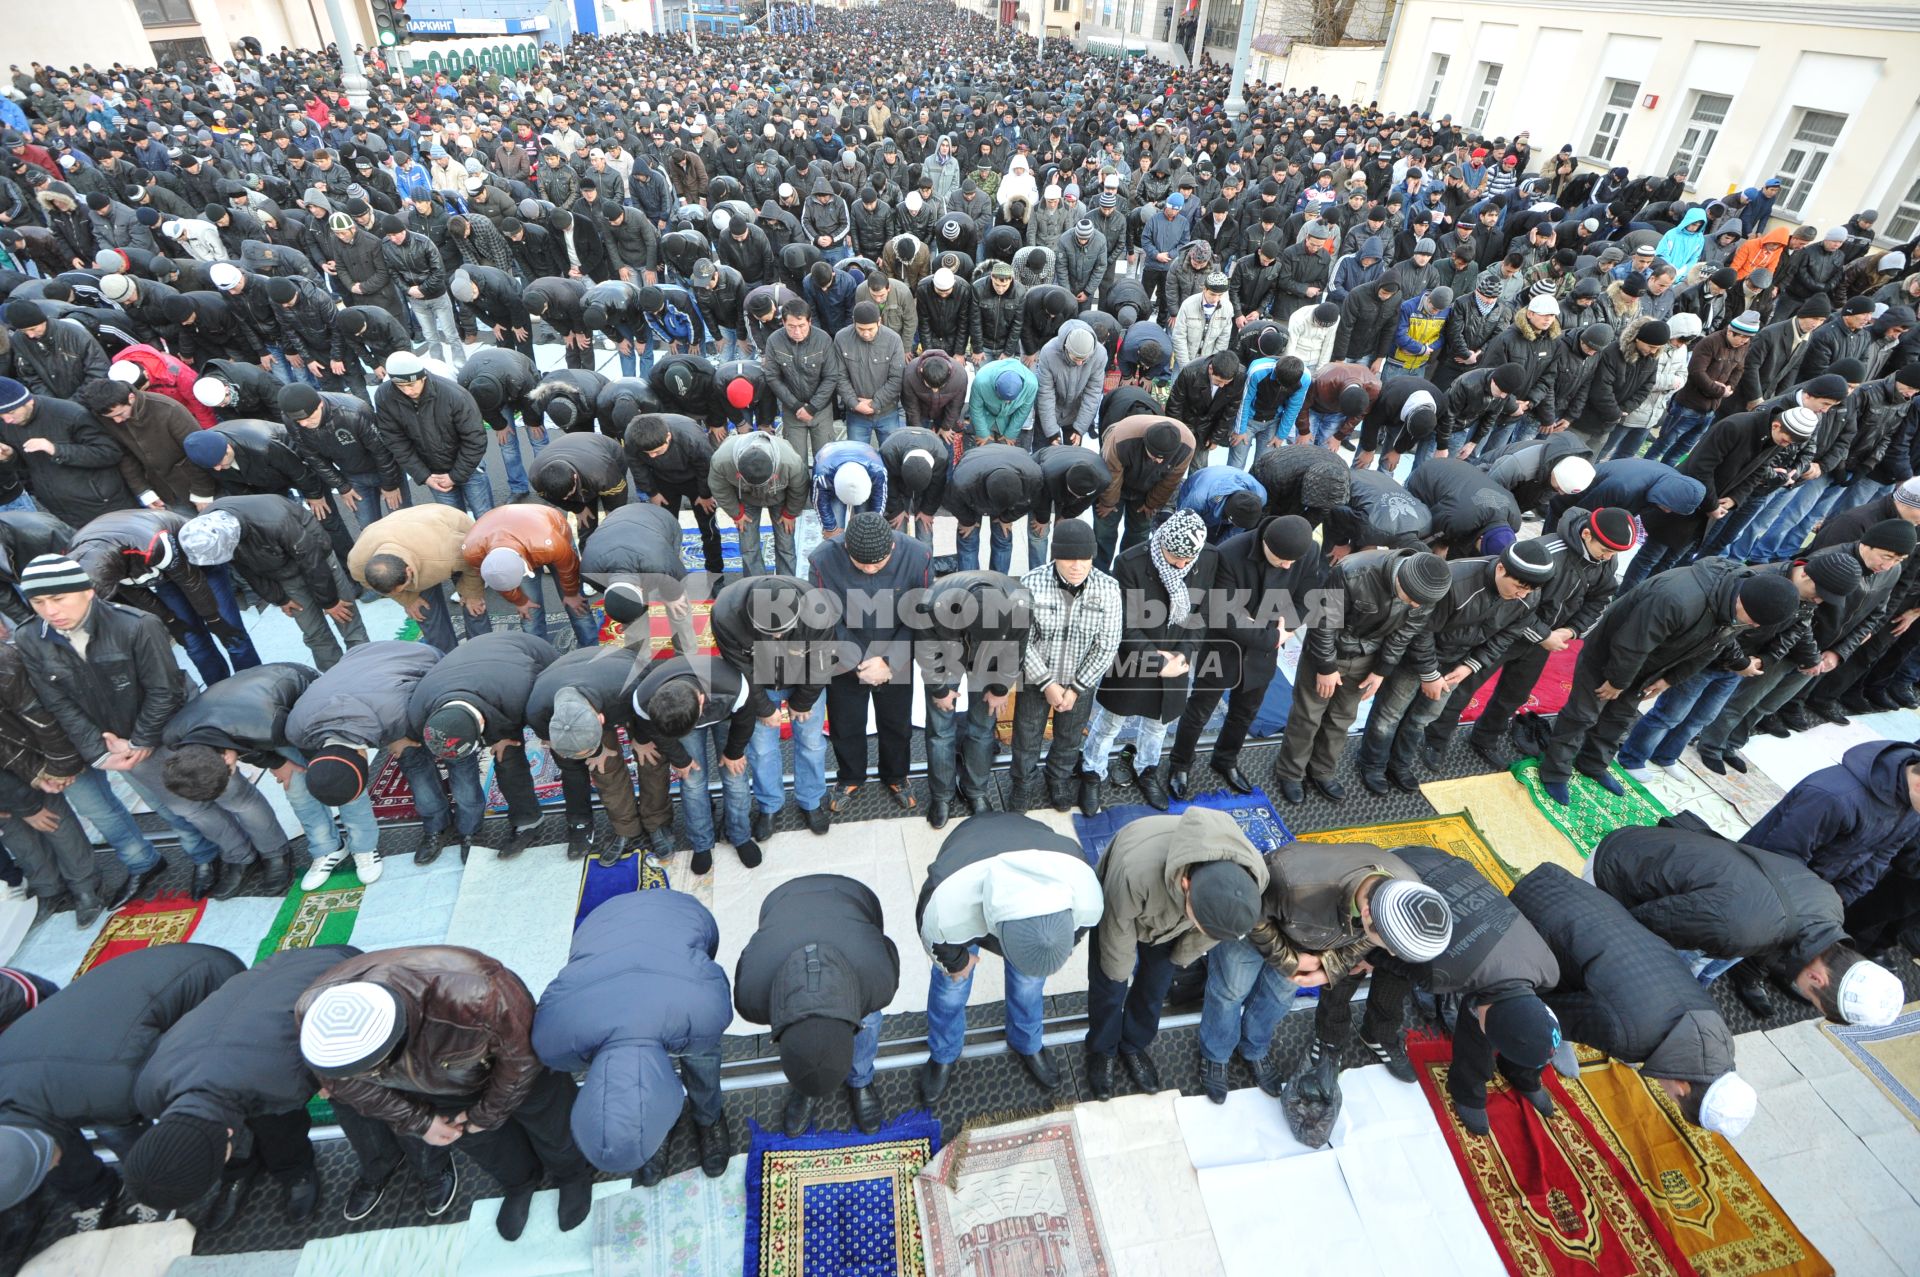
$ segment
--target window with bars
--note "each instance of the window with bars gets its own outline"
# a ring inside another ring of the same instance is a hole
[[[1435,53],[1432,57],[1432,64],[1429,77],[1429,86],[1422,114],[1431,116],[1436,109],[1439,97],[1450,62],[1449,54]]]
[[[1601,102],[1587,154],[1594,161],[1611,163],[1641,87],[1637,82],[1609,79]]]
[[[1475,107],[1468,127],[1472,130],[1479,130],[1485,127],[1503,70],[1502,64],[1480,63],[1479,86]]]
[[[1904,178],[1893,188],[1899,200],[1891,214],[1884,219],[1880,238],[1895,243],[1904,243],[1920,230],[1920,146],[1916,146],[1914,154],[1909,158]]]
[[[1806,204],[1811,191],[1823,174],[1847,120],[1846,116],[1838,113],[1801,109],[1798,122],[1784,145],[1780,159],[1774,170],[1782,180],[1782,190],[1774,208],[1781,214],[1799,216]]]
[[[136,12],[145,27],[154,27],[192,23],[196,20],[189,0],[135,0]]]
[[[1697,181],[1730,111],[1732,100],[1730,95],[1696,92],[1668,172],[1685,167],[1689,185]]]

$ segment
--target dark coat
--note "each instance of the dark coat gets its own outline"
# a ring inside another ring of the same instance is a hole
[[[33,622],[37,616],[14,588],[20,571],[34,558],[46,553],[65,553],[74,538],[74,530],[57,517],[37,511],[0,511],[0,614],[4,614],[14,627]]]
[[[468,702],[483,715],[482,742],[489,745],[503,741],[519,744],[523,738],[527,707],[535,680],[559,655],[550,642],[526,632],[503,631],[476,636],[461,644],[418,681],[410,700],[411,738],[420,741],[427,719],[453,700]]]
[[[288,715],[284,729],[289,743],[310,754],[335,737],[366,749],[383,748],[401,739],[416,739],[409,713],[410,699],[420,680],[441,660],[441,652],[424,643],[387,639],[349,648],[341,661],[311,684]]]
[[[811,710],[830,678],[831,645],[835,633],[832,623],[811,624],[804,608],[790,633],[777,640],[755,625],[757,599],[795,591],[802,594],[811,587],[800,578],[765,574],[735,579],[719,590],[709,617],[713,640],[727,663],[749,680],[748,709],[755,718],[765,717],[777,709],[767,694],[768,688],[789,687],[788,707],[797,712]],[[788,669],[800,671],[803,676],[788,683],[766,681],[764,662],[776,671],[775,679],[788,678]]]
[[[1578,664],[1623,692],[1634,692],[1659,679],[1674,684],[1708,667],[1734,638],[1755,639],[1735,618],[1736,597],[1743,583],[1758,571],[1724,558],[1705,558],[1687,567],[1657,574],[1616,598],[1587,637]]]
[[[712,915],[690,895],[672,891],[647,891],[618,896],[597,907],[574,931],[569,961],[541,995],[530,1036],[534,1051],[549,1068],[587,1075],[572,1110],[573,1137],[589,1161],[602,1170],[627,1175],[663,1146],[680,1114],[685,1095],[672,1057],[717,1049],[733,1015],[726,973],[715,961],[719,933]]]
[[[404,482],[403,474],[377,427],[371,406],[354,395],[334,392],[321,392],[323,411],[319,425],[309,428],[288,421],[287,434],[296,453],[326,483],[343,491],[352,480],[374,478],[383,490],[400,490]]]
[[[1518,531],[1522,522],[1522,509],[1510,491],[1470,462],[1449,458],[1430,458],[1409,476],[1405,490],[1430,510],[1433,519],[1428,539],[1437,545],[1444,545],[1453,556],[1478,554],[1480,537],[1495,526],[1506,526]]]
[[[361,952],[348,944],[283,950],[232,976],[190,1010],[161,1036],[138,1075],[133,1094],[140,1113],[151,1120],[174,1115],[198,1118],[231,1129],[234,1157],[246,1158],[253,1139],[244,1119],[302,1111],[319,1085],[302,1058],[293,1007],[304,990],[331,967]]]
[[[196,745],[238,750],[245,762],[270,769],[292,760],[285,756],[287,718],[294,704],[319,677],[318,671],[302,664],[275,662],[239,671],[232,677],[214,684],[181,708],[167,726],[163,739],[169,746]]]
[[[1788,856],[1803,863],[1836,888],[1844,902],[1851,905],[1878,884],[1896,858],[1920,845],[1920,815],[1909,800],[1909,768],[1920,763],[1920,749],[1908,743],[1875,741],[1852,746],[1839,764],[1821,769],[1804,778],[1744,835],[1741,842]]]
[[[382,383],[375,392],[376,423],[382,438],[398,464],[416,483],[425,484],[430,474],[447,473],[456,490],[485,462],[487,443],[485,428],[471,395],[454,382],[431,372],[420,398],[411,399],[390,382]]]
[[[815,874],[795,878],[770,892],[761,905],[757,929],[739,956],[733,979],[734,1006],[743,1019],[770,1026],[775,1037],[801,1018],[823,1017],[856,1026],[867,1014],[886,1008],[897,990],[901,962],[895,945],[883,930],[880,900],[867,885],[841,875]]]
[[[1609,833],[1592,854],[1594,884],[1625,906],[1642,925],[1677,949],[1696,950],[1713,957],[1759,959],[1782,981],[1791,981],[1808,963],[1845,938],[1842,901],[1834,888],[1795,858],[1730,841],[1713,833],[1663,826],[1628,826]]]
[[[1161,651],[1185,655],[1190,665],[1198,661],[1206,634],[1204,601],[1214,582],[1220,556],[1213,546],[1204,546],[1186,570],[1185,579],[1193,610],[1178,624],[1170,620],[1168,591],[1150,557],[1150,542],[1128,548],[1115,560],[1112,573],[1128,603],[1122,639],[1111,670],[1102,681],[1096,698],[1100,706],[1117,715],[1141,715],[1164,724],[1176,720],[1185,709],[1191,680],[1185,675],[1170,679],[1162,675]]]
[[[1555,864],[1536,867],[1517,884],[1508,898],[1545,940],[1560,968],[1559,984],[1544,998],[1557,1015],[1565,1039],[1590,1045],[1629,1063],[1641,1064],[1645,1075],[1706,1085],[1734,1068],[1733,1038],[1708,992],[1669,945],[1637,923],[1624,905]]]
[[[1010,523],[1028,515],[1042,496],[1045,480],[1035,458],[1019,447],[989,446],[968,448],[957,464],[952,467],[945,486],[944,507],[956,516],[962,527],[974,527],[987,518]],[[1002,473],[1011,474],[1018,482],[1018,489],[1010,504],[1000,505],[989,495],[989,484]]]
[[[1394,849],[1395,855],[1446,899],[1454,923],[1448,948],[1436,959],[1411,969],[1415,982],[1436,994],[1459,994],[1475,1005],[1491,1004],[1553,988],[1561,974],[1552,950],[1508,898],[1467,861],[1431,847],[1405,846]]]
[[[60,1134],[80,1126],[130,1126],[142,1119],[135,1092],[140,1073],[164,1034],[229,980],[246,970],[242,961],[224,949],[183,942],[136,950],[87,972],[0,1035],[0,1122],[21,1121]]]
[[[109,752],[101,734],[110,731],[139,748],[156,748],[162,743],[163,728],[185,699],[184,673],[175,661],[165,627],[153,615],[97,598],[82,624],[91,636],[84,660],[67,638],[41,620],[17,629],[14,640],[25,659],[35,690],[82,757],[92,762]]]
[[[108,511],[128,508],[133,502],[119,468],[123,452],[103,425],[78,404],[41,395],[33,398],[33,416],[19,426],[0,422],[0,441],[13,448],[13,462],[24,469],[26,487],[46,510],[75,528]],[[39,437],[55,445],[53,454],[24,451],[25,442]]]

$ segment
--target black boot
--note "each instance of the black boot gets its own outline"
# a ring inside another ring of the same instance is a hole
[[[557,1212],[560,1231],[566,1232],[570,1231],[585,1221],[591,1211],[593,1182],[590,1176],[564,1182],[557,1185],[559,1193]]]
[[[189,892],[191,899],[198,901],[206,899],[209,894],[213,892],[220,870],[219,862],[208,862],[204,864],[196,864],[193,871]]]
[[[861,1087],[848,1087],[849,1107],[856,1127],[864,1134],[873,1135],[884,1125],[884,1110],[872,1085]]]
[[[1151,807],[1158,811],[1168,811],[1170,806],[1168,791],[1162,779],[1158,765],[1136,772],[1136,786]]]
[[[136,899],[144,898],[150,891],[154,882],[167,868],[166,862],[157,858],[151,867],[136,873],[131,873],[107,905],[110,910],[116,910]]]
[[[261,862],[263,873],[261,883],[262,889],[271,895],[284,895],[291,882],[291,866],[288,852],[283,851],[277,855],[262,855]]]
[[[215,884],[211,891],[212,898],[219,900],[227,900],[239,895],[245,886],[254,862],[250,861],[244,864],[220,863]]]
[[[695,1129],[700,1166],[704,1175],[709,1178],[717,1178],[725,1173],[732,1153],[732,1137],[730,1125],[726,1116],[723,1112],[716,1121],[709,1125],[696,1124]]]
[[[1078,804],[1082,814],[1089,817],[1096,816],[1103,810],[1101,795],[1102,778],[1093,772],[1084,770],[1079,773]]]

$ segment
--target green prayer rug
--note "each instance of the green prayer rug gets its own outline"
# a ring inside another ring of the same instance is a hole
[[[285,949],[349,943],[365,890],[349,860],[346,867],[336,872],[316,891],[304,892],[296,879],[255,955],[255,963]],[[307,1106],[313,1122],[324,1125],[334,1122],[330,1103],[316,1095]]]
[[[1526,757],[1513,764],[1509,771],[1524,788],[1540,813],[1571,842],[1582,857],[1587,857],[1608,833],[1628,825],[1651,826],[1671,813],[1640,784],[1617,766],[1610,765],[1609,772],[1627,788],[1625,795],[1615,795],[1591,779],[1576,772],[1569,783],[1572,804],[1564,806],[1546,794],[1539,777],[1539,759]]]

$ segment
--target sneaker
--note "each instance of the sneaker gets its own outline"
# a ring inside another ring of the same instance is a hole
[[[675,850],[671,825],[650,830],[645,834],[649,863],[656,867],[664,867],[665,862],[673,855]]]
[[[312,861],[301,880],[300,885],[302,892],[318,891],[348,858],[349,853],[344,848]]]
[[[423,1191],[421,1204],[429,1217],[437,1217],[445,1213],[452,1205],[458,1193],[458,1179],[457,1162],[449,1157],[447,1164],[447,1169],[433,1181],[426,1185]]]
[[[149,1224],[161,1222],[173,1218],[175,1211],[162,1211],[138,1202],[130,1202],[126,1204],[125,1216],[127,1222],[137,1224]]]
[[[831,821],[831,812],[824,802],[804,812],[808,827],[811,833],[817,836],[824,836],[829,832]]]
[[[1409,1058],[1397,1035],[1389,1037],[1386,1042],[1375,1042],[1363,1033],[1358,1036],[1362,1044],[1372,1055],[1377,1062],[1385,1066],[1390,1076],[1403,1083],[1415,1083],[1417,1076]]]
[[[1230,1089],[1227,1063],[1209,1060],[1202,1056],[1199,1067],[1201,1087],[1207,1099],[1215,1105],[1225,1105]]]
[[[1286,1080],[1285,1075],[1278,1063],[1269,1054],[1257,1060],[1247,1062],[1250,1069],[1260,1090],[1272,1098],[1278,1099],[1282,1097]]]
[[[453,828],[448,827],[432,833],[423,832],[421,843],[414,853],[413,860],[416,865],[425,866],[434,863],[445,848],[457,842],[463,842]]]
[[[568,860],[584,860],[593,850],[594,839],[591,825],[569,827],[567,834],[566,856]]]
[[[391,1179],[375,1183],[356,1177],[348,1191],[343,1210],[343,1217],[350,1222],[356,1222],[369,1216],[383,1199]]]
[[[120,1185],[117,1176],[109,1193],[102,1201],[95,1205],[71,1210],[70,1217],[77,1232],[96,1232],[110,1216],[121,1195]]]
[[[371,885],[381,877],[383,870],[382,854],[377,850],[353,853],[356,873],[363,885]]]
[[[517,857],[533,845],[539,828],[538,824],[513,830],[499,848],[497,854],[498,859],[505,860]]]

